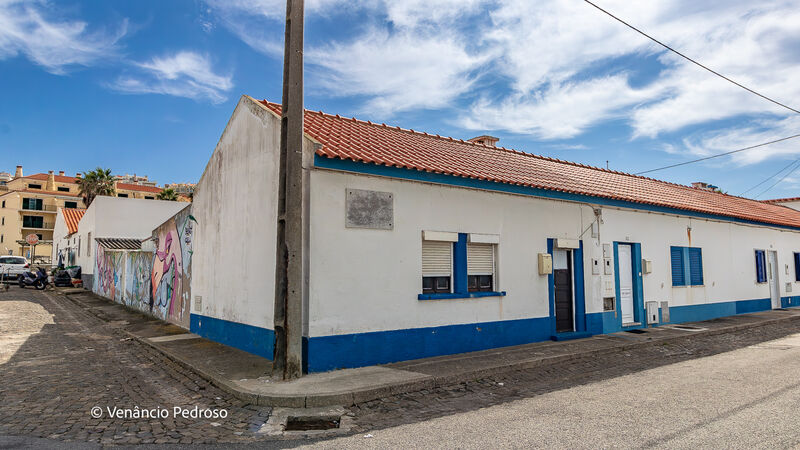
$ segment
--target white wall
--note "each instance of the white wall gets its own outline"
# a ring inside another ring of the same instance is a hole
[[[98,196],[93,201],[79,223],[78,231],[70,238],[78,240],[81,248],[76,263],[81,266],[83,274],[94,274],[94,257],[96,252],[94,238],[130,238],[145,239],[152,235],[153,230],[188,205],[186,203],[169,201]],[[89,238],[91,232],[91,243]]]
[[[775,203],[777,205],[783,206],[797,210],[800,210],[800,200],[796,201],[791,201]]]
[[[52,248],[51,261],[54,266],[58,264],[58,252],[68,247],[68,241],[66,237],[69,232],[67,225],[62,212],[62,208],[58,206],[53,232],[53,243]]]
[[[273,328],[278,176],[278,165],[280,138],[280,120],[265,108],[248,97],[241,98],[194,192],[193,213],[197,221],[194,238],[194,250],[192,262],[192,313],[269,329]],[[202,310],[198,310],[193,303],[199,295],[202,299]]]
[[[398,180],[317,169],[311,172],[310,193],[311,198],[309,336],[318,336],[549,316],[547,277],[538,275],[536,254],[546,252],[547,238],[577,238],[595,219],[591,205]],[[793,251],[800,251],[800,232],[638,211],[603,207],[599,238],[593,240],[590,228],[584,235],[586,313],[602,312],[602,276],[591,275],[590,258],[602,258],[602,244],[616,241],[641,243],[643,258],[652,260],[653,272],[643,276],[644,300],[669,300],[671,306],[716,302],[769,298],[769,286],[755,283],[754,248],[778,249],[782,295],[786,295],[785,282],[792,282],[795,295],[800,289],[800,285],[794,281]],[[422,230],[499,234],[497,289],[507,291],[507,297],[421,301],[416,298],[421,291],[421,234]],[[390,231],[345,228],[345,192],[347,188],[392,192],[394,196],[394,229]],[[672,287],[669,245],[702,247],[705,285],[701,287]],[[691,241],[686,229],[691,226]]]

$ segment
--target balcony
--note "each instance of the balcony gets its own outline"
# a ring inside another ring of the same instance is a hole
[[[53,205],[39,205],[41,206],[23,204],[20,210],[21,211],[45,212],[49,212],[56,213],[58,207]]]
[[[54,222],[46,222],[38,220],[29,220],[29,217],[25,217],[23,220],[22,229],[47,230],[54,230]]]

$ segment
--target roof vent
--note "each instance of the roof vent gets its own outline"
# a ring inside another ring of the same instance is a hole
[[[475,137],[466,141],[476,144],[485,145],[493,147],[496,147],[496,145],[499,140],[499,138],[487,135],[480,135],[482,136]]]

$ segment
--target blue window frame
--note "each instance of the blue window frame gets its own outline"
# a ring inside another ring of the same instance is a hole
[[[755,250],[756,275],[756,279],[757,283],[766,283],[767,279],[766,267],[765,258],[765,250]]]
[[[693,247],[670,246],[670,254],[672,273],[672,286],[698,286],[704,284],[702,256],[702,249]]]
[[[800,253],[796,252],[794,252],[793,257],[794,255],[795,275],[795,281],[800,281]]]

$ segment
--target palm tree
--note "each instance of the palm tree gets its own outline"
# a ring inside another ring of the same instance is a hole
[[[161,191],[157,196],[158,200],[176,201],[178,200],[178,196],[174,189],[170,188],[166,188]]]
[[[97,195],[115,196],[114,180],[110,169],[103,169],[98,166],[95,170],[87,172],[81,177],[78,177],[76,181],[78,185],[80,195],[82,196],[85,206],[87,209]]]

